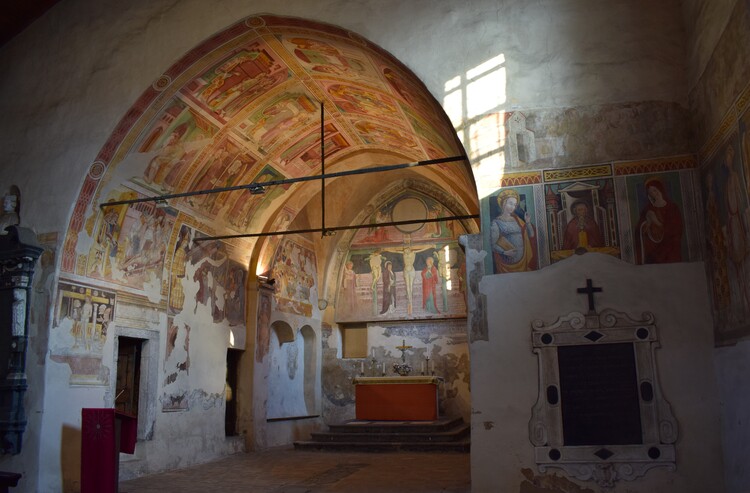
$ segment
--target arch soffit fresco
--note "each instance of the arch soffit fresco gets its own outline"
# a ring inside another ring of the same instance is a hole
[[[320,114],[318,100],[325,103],[326,170],[337,169],[337,163],[362,162],[361,166],[378,165],[366,159],[372,153],[390,153],[415,161],[465,154],[446,115],[418,78],[392,56],[356,34],[336,27],[300,19],[263,15],[246,18],[205,41],[172,66],[147,89],[120,122],[90,168],[73,213],[63,252],[62,272],[75,273],[81,235],[94,236],[95,226],[103,220],[98,204],[108,201],[318,174],[320,170]],[[298,185],[270,187],[264,196],[239,191],[173,200],[169,204],[181,217],[188,217],[208,234],[247,232],[248,219],[258,214],[269,219],[257,229],[270,229],[268,225]],[[474,181],[468,162],[420,168],[421,174],[435,183],[449,184],[462,192],[463,209],[479,210]],[[255,241],[239,241],[250,250]]]

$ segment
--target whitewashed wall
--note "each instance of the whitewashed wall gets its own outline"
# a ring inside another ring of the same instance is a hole
[[[682,493],[724,492],[718,394],[713,368],[712,331],[702,263],[633,266],[601,254],[591,253],[571,257],[538,272],[489,276],[481,281],[481,292],[494,298],[488,309],[489,340],[472,342],[472,487],[474,491],[515,491],[526,479],[521,470],[530,469],[534,476],[543,476],[562,492],[579,486],[598,493],[602,491],[596,483],[551,477],[566,475],[552,469],[545,476],[537,470],[529,437],[529,420],[538,396],[538,362],[531,345],[531,321],[539,319],[549,324],[573,311],[587,312],[587,297],[576,292],[589,278],[604,291],[596,296],[596,310],[608,308],[627,313],[638,320],[647,311],[654,313],[661,346],[655,353],[661,388],[679,425],[679,437],[676,443],[677,468],[675,472],[657,468],[647,472],[643,478],[632,482],[618,481],[613,492],[650,491]]]

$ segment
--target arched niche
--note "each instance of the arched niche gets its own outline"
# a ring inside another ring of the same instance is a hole
[[[317,381],[318,339],[313,328],[308,325],[304,325],[300,330],[298,336],[301,340],[303,351],[302,359],[303,363],[303,386],[304,400],[308,415],[317,414],[317,401],[316,397]]]
[[[271,327],[272,331],[275,335],[278,342],[279,348],[283,343],[293,342],[295,338],[294,330],[292,328],[287,322],[279,320],[272,323]]]
[[[317,368],[319,339],[314,329],[307,324],[296,332],[286,321],[276,321],[271,325],[268,377],[267,419],[273,421],[288,418],[295,418],[317,414],[317,398],[318,372]]]

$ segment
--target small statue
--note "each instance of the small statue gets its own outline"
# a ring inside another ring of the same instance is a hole
[[[0,216],[0,235],[4,235],[7,234],[6,228],[20,224],[19,209],[19,201],[20,191],[14,184],[10,189],[9,193],[3,197],[3,212]]]

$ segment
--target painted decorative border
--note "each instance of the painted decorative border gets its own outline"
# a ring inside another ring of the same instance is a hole
[[[692,155],[675,156],[666,158],[662,158],[614,163],[614,172],[615,176],[661,172],[688,169],[697,167],[697,156]]]
[[[500,180],[499,187],[503,187],[536,184],[542,183],[542,173],[538,171],[533,172],[511,173],[503,175]]]
[[[604,164],[602,165],[598,165],[579,168],[559,169],[547,170],[543,171],[544,181],[549,182],[567,181],[572,180],[594,178],[612,176],[611,164]]]

